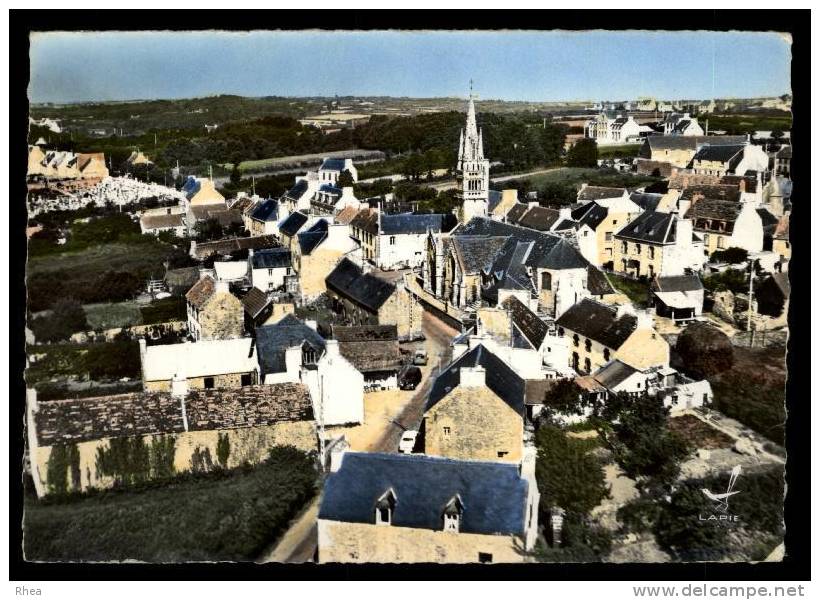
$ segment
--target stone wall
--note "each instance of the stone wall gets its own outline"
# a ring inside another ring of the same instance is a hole
[[[181,334],[187,332],[188,326],[186,321],[170,321],[169,322],[152,324],[136,325],[120,328],[114,328],[101,331],[78,332],[71,336],[70,341],[74,343],[85,343],[91,341],[112,341],[118,336],[124,333],[131,339],[142,337],[153,339],[167,333],[176,333]]]
[[[255,372],[249,372],[247,373],[234,373],[214,375],[214,388],[226,388],[230,389],[242,387],[242,375],[251,375],[251,384],[256,384],[258,378]],[[146,391],[160,391],[171,392],[171,380],[159,380],[157,381],[146,381],[144,387]],[[192,377],[187,379],[189,389],[205,389],[205,377]]]
[[[232,339],[243,336],[244,331],[244,313],[241,301],[229,292],[216,292],[199,312],[199,321],[202,340]]]
[[[519,563],[527,561],[527,556],[522,556],[523,540],[515,536],[460,533],[370,524],[319,520],[318,525],[319,563],[365,563],[369,562],[380,563],[426,562],[431,563],[479,563],[479,553],[491,555],[493,563]]]

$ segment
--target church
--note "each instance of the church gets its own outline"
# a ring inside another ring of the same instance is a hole
[[[459,220],[466,223],[472,218],[478,216],[484,217],[488,216],[489,192],[489,179],[490,161],[484,156],[482,131],[477,128],[474,99],[471,94],[468,107],[466,127],[461,131],[456,172],[457,188],[457,197],[461,202]]]

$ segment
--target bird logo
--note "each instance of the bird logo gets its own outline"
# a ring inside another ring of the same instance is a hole
[[[722,514],[726,514],[728,511],[728,502],[730,497],[738,493],[741,490],[733,490],[741,470],[741,466],[737,465],[732,469],[727,490],[723,493],[716,493],[704,488],[701,490],[705,496],[715,503],[715,509]]]

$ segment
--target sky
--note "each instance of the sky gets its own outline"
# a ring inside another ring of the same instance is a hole
[[[462,97],[468,95],[470,78],[480,98],[533,101],[588,100],[622,100],[648,96],[665,99],[774,96],[790,92],[790,42],[778,33],[726,32],[440,32],[331,32],[311,31],[291,32],[263,31],[246,33],[222,32],[53,32],[32,34],[30,100],[36,103],[196,97],[223,94],[250,96],[359,96]]]

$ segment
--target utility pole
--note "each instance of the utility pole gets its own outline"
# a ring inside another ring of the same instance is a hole
[[[753,339],[754,335],[752,329],[753,291],[754,269],[754,260],[750,259],[750,272],[749,291],[748,302],[747,323],[747,327],[750,337],[750,347],[753,347]]]
[[[319,423],[320,433],[319,437],[321,465],[322,471],[325,471],[326,467],[326,459],[325,454],[326,450],[325,445],[324,411],[324,399],[323,395],[324,389],[323,382],[324,384],[324,375],[320,376],[319,389]]]

